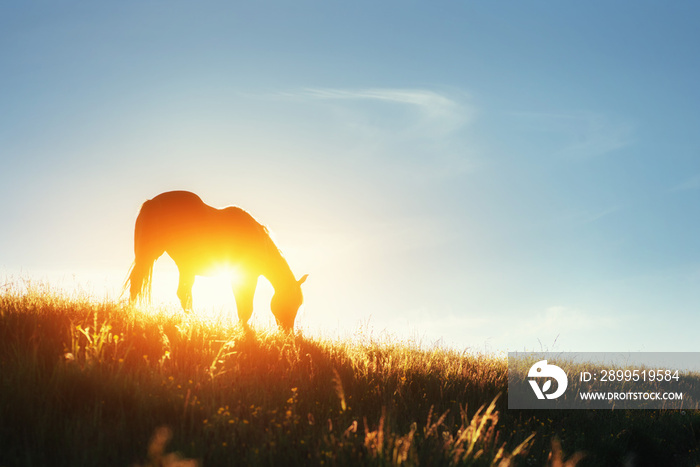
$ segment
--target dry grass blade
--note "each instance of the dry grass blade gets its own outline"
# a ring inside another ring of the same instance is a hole
[[[340,402],[341,408],[343,412],[347,410],[347,406],[346,402],[345,393],[343,386],[342,381],[338,372],[336,368],[333,368],[333,378],[332,380],[335,391],[338,397]]]
[[[549,455],[547,466],[550,467],[575,467],[587,455],[582,452],[575,452],[568,460],[564,460],[564,455],[562,450],[561,443],[558,438],[552,438],[552,449]]]
[[[172,431],[168,426],[163,426],[156,429],[149,444],[148,453],[148,460],[146,464],[136,465],[133,467],[198,467],[200,463],[193,459],[184,459],[176,453],[165,454],[165,450],[168,443],[172,437]]]

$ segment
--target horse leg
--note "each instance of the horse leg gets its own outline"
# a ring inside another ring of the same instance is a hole
[[[237,311],[239,318],[239,322],[246,328],[248,321],[252,315],[253,309],[253,303],[254,295],[257,283],[257,278],[245,277],[232,286],[236,303]]]
[[[194,282],[195,278],[194,274],[192,274],[186,271],[180,270],[179,279],[179,283],[177,293],[184,311],[189,313],[192,309],[192,289]]]

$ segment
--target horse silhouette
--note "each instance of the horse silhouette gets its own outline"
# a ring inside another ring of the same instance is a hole
[[[234,266],[240,276],[232,285],[240,322],[245,326],[253,313],[253,299],[259,276],[265,276],[275,290],[270,307],[278,325],[285,330],[292,330],[299,307],[303,301],[301,286],[308,275],[296,280],[287,262],[270,237],[268,229],[239,207],[214,208],[206,204],[194,193],[183,191],[174,191],[161,194],[143,203],[135,223],[134,240],[135,259],[127,281],[132,302],[141,297],[150,298],[153,263],[166,251],[176,264],[179,271],[179,282],[177,293],[183,309],[187,312],[192,311],[192,288],[196,275],[207,276],[226,266]]]

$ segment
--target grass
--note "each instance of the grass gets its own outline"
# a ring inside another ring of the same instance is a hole
[[[246,331],[232,323],[215,323],[164,310],[147,310],[81,297],[68,298],[38,286],[21,292],[17,286],[0,290],[0,466],[97,465],[427,465],[572,465],[585,453],[578,465],[622,465],[625,461],[646,459],[652,465],[699,465],[700,414],[694,411],[507,411],[507,363],[504,357],[468,354],[444,348],[422,349],[410,343],[381,341],[359,333],[352,341],[326,340],[268,330]]]

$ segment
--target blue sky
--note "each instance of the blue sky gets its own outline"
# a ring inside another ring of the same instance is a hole
[[[77,278],[89,272],[99,285],[122,280],[132,260],[132,227],[141,202],[165,190],[190,189],[214,206],[240,205],[268,225],[297,275],[309,273],[300,325],[309,332],[342,333],[361,327],[479,350],[695,351],[700,320],[700,131],[700,61],[697,55],[699,6],[692,2],[532,2],[517,4],[501,2],[237,2],[125,2],[109,5],[84,2],[9,4],[0,5],[0,158],[0,220],[0,267],[5,274]],[[258,315],[268,316],[269,289],[260,286]]]

